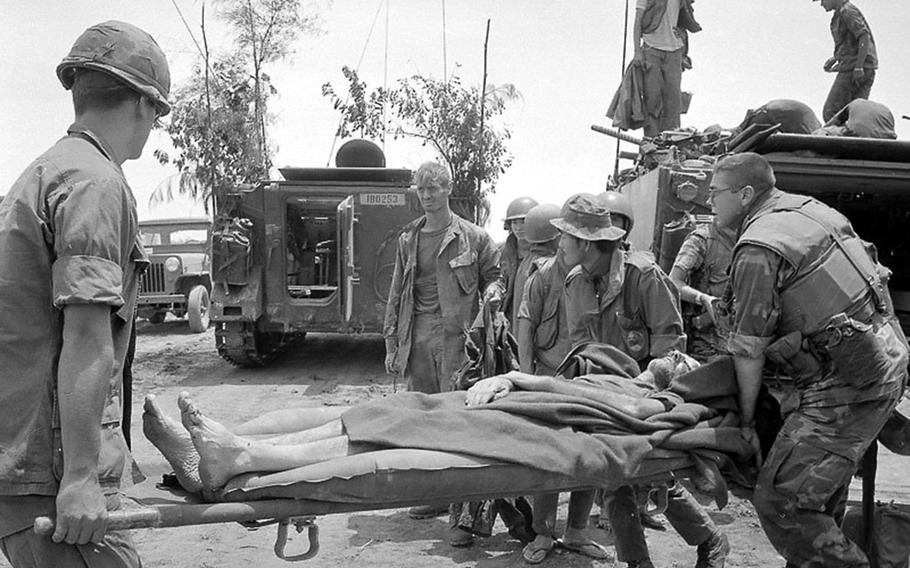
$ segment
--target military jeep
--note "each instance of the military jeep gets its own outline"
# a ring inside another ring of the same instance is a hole
[[[175,218],[139,222],[140,239],[149,257],[150,265],[141,278],[137,315],[146,318],[153,324],[162,323],[169,311],[179,318],[186,315],[191,330],[198,333],[206,330],[209,325],[210,294],[212,289],[210,248],[211,234],[211,222],[205,218]]]

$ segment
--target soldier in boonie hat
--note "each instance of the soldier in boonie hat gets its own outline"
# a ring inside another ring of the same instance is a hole
[[[550,223],[563,232],[586,241],[617,241],[623,238],[626,232],[612,223],[610,212],[596,196],[585,193],[581,193],[569,198],[562,208],[561,217],[550,220]]]

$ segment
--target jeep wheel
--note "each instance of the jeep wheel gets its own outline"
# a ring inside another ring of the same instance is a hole
[[[209,325],[209,316],[210,298],[207,289],[201,285],[197,285],[192,288],[188,296],[187,305],[187,314],[190,330],[196,333],[205,332]]]
[[[161,311],[157,311],[148,316],[148,321],[152,324],[160,324],[164,322],[167,314],[167,312]]]

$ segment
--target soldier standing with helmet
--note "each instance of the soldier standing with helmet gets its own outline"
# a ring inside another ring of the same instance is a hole
[[[54,566],[127,567],[141,564],[127,532],[106,532],[108,511],[119,508],[119,480],[132,462],[121,432],[121,380],[144,253],[137,241],[137,205],[121,169],[124,161],[139,158],[156,118],[168,113],[169,71],[164,54],[151,35],[128,23],[109,21],[86,29],[56,70],[63,87],[72,91],[75,119],[66,136],[33,162],[11,188],[0,209],[0,311],[8,316],[0,319],[0,499],[0,547],[13,567]],[[56,518],[56,528],[51,538],[36,535],[31,528],[36,516]]]
[[[504,227],[509,233],[505,242],[500,249],[500,259],[502,272],[500,281],[502,309],[509,321],[513,334],[518,323],[517,318],[525,282],[526,282],[531,263],[528,252],[530,248],[525,231],[526,215],[532,208],[538,205],[537,201],[529,197],[520,197],[511,201],[507,208],[506,216],[504,220]]]
[[[551,221],[562,233],[559,247],[565,256],[566,265],[572,266],[566,281],[567,316],[573,345],[588,341],[607,343],[620,349],[644,366],[652,359],[663,356],[674,349],[685,351],[685,341],[675,288],[655,263],[639,252],[627,250],[622,242],[627,232],[613,223],[611,212],[604,204],[614,197],[579,194],[569,199],[563,207],[562,217]],[[723,567],[729,546],[726,536],[714,523],[697,501],[677,482],[668,487],[667,519],[688,544],[697,547],[697,568]],[[653,568],[643,531],[634,486],[618,488],[607,500],[607,510],[614,533],[618,559],[635,568]],[[633,219],[630,211],[627,221],[630,229]]]
[[[858,238],[846,217],[815,199],[777,190],[772,168],[765,158],[752,152],[725,156],[716,162],[709,194],[719,227],[734,227],[739,233],[731,265],[733,300],[732,329],[727,348],[734,357],[739,392],[742,436],[757,446],[755,407],[766,357],[782,366],[795,381],[795,392],[781,403],[785,422],[762,466],[752,499],[764,530],[777,551],[793,566],[869,566],[869,561],[857,545],[846,538],[840,527],[851,477],[898,402],[907,382],[908,347],[893,312],[887,285],[888,270],[878,263],[872,246]]]

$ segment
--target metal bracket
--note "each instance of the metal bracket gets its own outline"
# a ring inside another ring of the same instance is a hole
[[[294,517],[278,520],[278,528],[274,551],[277,557],[290,562],[307,560],[316,556],[319,551],[318,526],[316,525],[314,516],[304,516],[302,517]],[[306,551],[300,554],[288,556],[285,551],[287,540],[288,527],[292,522],[297,532],[301,533],[306,529],[309,545]]]

